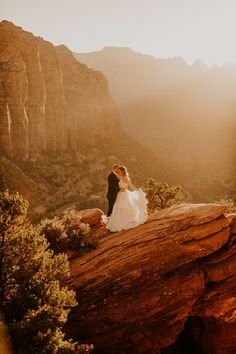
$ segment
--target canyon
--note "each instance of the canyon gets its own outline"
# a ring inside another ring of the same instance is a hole
[[[44,215],[52,213],[65,206],[76,204],[79,209],[96,206],[106,209],[107,176],[115,163],[126,164],[135,183],[144,186],[149,176],[165,180],[165,171],[169,169],[168,165],[157,158],[150,150],[145,148],[124,132],[119,111],[111,96],[105,75],[78,62],[68,48],[63,45],[56,46],[40,37],[35,36],[10,22],[4,20],[0,22],[0,189],[8,188],[13,192],[19,191],[30,203],[30,214],[37,219]]]
[[[236,81],[236,63],[230,63],[220,66],[214,65],[210,67],[200,60],[196,60],[193,64],[187,64],[182,57],[158,58],[136,52],[130,48],[122,47],[104,47],[101,51],[86,53],[74,53],[75,57],[81,62],[96,70],[100,70],[106,75],[113,98],[119,108],[123,125],[126,132],[143,145],[153,151],[160,160],[167,161],[176,173],[166,172],[166,182],[182,185],[189,193],[191,200],[195,202],[211,202],[227,196],[235,200],[236,196],[235,176],[236,126],[236,107],[235,103]]]
[[[236,289],[235,285],[236,271],[236,216],[227,214],[224,206],[212,203],[206,204],[198,201],[221,197],[227,191],[235,198],[234,177],[235,169],[233,152],[227,149],[234,147],[234,125],[227,125],[227,131],[211,130],[212,125],[196,119],[197,125],[190,135],[188,118],[172,125],[172,115],[177,106],[180,113],[185,107],[181,93],[186,93],[189,86],[182,82],[178,70],[185,70],[186,66],[181,60],[177,60],[177,72],[164,62],[157,78],[157,83],[169,76],[169,84],[181,82],[181,88],[169,115],[165,111],[176,92],[172,87],[165,88],[165,93],[158,102],[158,110],[162,105],[164,118],[156,130],[151,123],[157,118],[152,113],[153,101],[143,104],[142,100],[136,103],[137,92],[151,96],[153,88],[153,66],[151,66],[149,88],[143,86],[145,72],[129,63],[129,72],[126,89],[119,98],[110,82],[117,82],[123,88],[122,75],[118,75],[122,82],[112,81],[110,75],[107,80],[100,68],[93,69],[76,59],[71,51],[63,45],[57,46],[7,21],[1,21],[0,26],[0,189],[8,188],[23,195],[30,203],[30,217],[38,219],[46,215],[54,216],[68,206],[80,211],[84,222],[91,224],[93,237],[98,247],[79,258],[75,257],[70,260],[71,275],[67,285],[76,291],[79,306],[71,311],[65,332],[79,341],[95,344],[95,353],[107,354],[133,353],[188,354],[210,354],[233,354],[236,350]],[[127,164],[133,183],[144,187],[148,177],[183,185],[189,199],[198,203],[187,203],[162,210],[150,215],[147,222],[137,228],[117,233],[109,233],[100,222],[102,213],[106,208],[107,177],[114,163]],[[213,96],[220,118],[224,115],[218,94]],[[134,90],[131,84],[132,68],[140,75]],[[119,106],[127,89],[134,101]],[[116,52],[109,64],[122,71]],[[196,63],[195,68],[203,77],[208,69],[201,63]],[[234,81],[232,78],[229,99],[231,105],[234,96]],[[201,145],[200,154],[191,155],[193,140],[195,145],[195,153]],[[165,123],[168,116],[171,132],[163,133],[166,129]],[[185,144],[178,147],[182,137],[185,126]],[[235,113],[232,107],[226,118]],[[196,97],[201,93],[200,84]],[[188,115],[192,106],[186,108]],[[231,145],[222,145],[229,140]],[[215,153],[208,155],[209,150]]]

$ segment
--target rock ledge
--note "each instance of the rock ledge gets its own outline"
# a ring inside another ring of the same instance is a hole
[[[211,318],[226,324],[233,321],[236,308],[236,267],[235,216],[226,217],[224,206],[214,204],[181,204],[152,214],[145,224],[133,229],[116,233],[111,233],[101,227],[94,231],[94,236],[98,243],[98,248],[71,262],[71,276],[68,282],[69,287],[75,289],[78,295],[79,308],[72,310],[66,331],[75,338],[94,344],[96,353],[158,353],[161,349],[175,342],[179,333],[183,330],[185,321],[190,317]]]

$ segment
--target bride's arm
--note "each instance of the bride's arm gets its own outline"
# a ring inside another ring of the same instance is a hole
[[[135,190],[139,189],[137,188],[131,183],[130,178],[127,178],[126,176],[125,181],[131,189]]]
[[[126,190],[127,189],[123,187],[120,185],[120,181],[119,184],[119,189],[120,187],[119,192],[125,192]]]

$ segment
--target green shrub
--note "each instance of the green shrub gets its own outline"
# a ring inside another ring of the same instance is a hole
[[[52,219],[44,219],[41,223],[41,233],[45,235],[50,245],[50,247],[55,253],[64,252],[71,250],[74,250],[78,252],[86,249],[90,249],[96,246],[90,235],[90,228],[88,224],[82,223],[76,212],[68,212],[61,217],[55,217]]]
[[[145,191],[146,192],[146,196],[148,200],[148,209],[149,213],[152,213],[158,210],[182,203],[184,201],[184,197],[181,186],[170,186],[166,183],[164,182],[158,182],[151,178],[147,180],[147,187]]]
[[[88,346],[84,348],[76,343],[64,339],[62,328],[67,320],[67,316],[71,308],[77,305],[74,292],[61,284],[69,276],[69,263],[65,254],[55,255],[53,251],[49,249],[47,240],[40,232],[40,228],[32,225],[27,219],[27,211],[28,203],[18,194],[10,195],[8,191],[0,192],[0,301],[1,311],[3,315],[11,337],[15,353],[34,354],[90,353],[93,347]]]
[[[236,205],[234,201],[230,198],[228,197],[226,197],[219,200],[220,201],[215,201],[215,203],[220,204],[226,206],[227,210],[227,213],[236,213]]]

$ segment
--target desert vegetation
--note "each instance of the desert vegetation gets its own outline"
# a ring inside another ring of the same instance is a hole
[[[77,255],[82,252],[96,247],[96,243],[92,240],[90,226],[82,222],[81,222],[80,218],[76,212],[72,210],[64,213],[64,215],[60,217],[56,216],[51,219],[43,219],[40,224],[41,228],[40,231],[46,238],[49,243],[50,248],[56,253],[64,252],[75,251]]]
[[[226,206],[227,213],[236,213],[236,205],[235,203],[230,197],[226,196],[226,197],[221,199],[215,202],[218,204],[220,204]]]
[[[92,349],[92,345],[82,345],[65,339],[62,329],[67,320],[67,316],[71,308],[77,305],[75,292],[62,285],[69,275],[69,265],[67,256],[63,253],[56,254],[49,247],[49,243],[40,230],[40,226],[33,226],[27,219],[28,202],[19,195],[5,191],[0,193],[0,226],[1,230],[0,241],[0,302],[1,310],[11,338],[15,353],[33,354],[38,353],[50,354],[89,353]]]
[[[166,182],[156,181],[152,178],[149,178],[147,182],[146,194],[148,201],[148,212],[151,213],[155,212],[155,211],[169,207],[173,205],[176,205],[184,202],[185,198],[183,191],[181,186],[177,185],[175,186],[171,186],[167,183]]]

